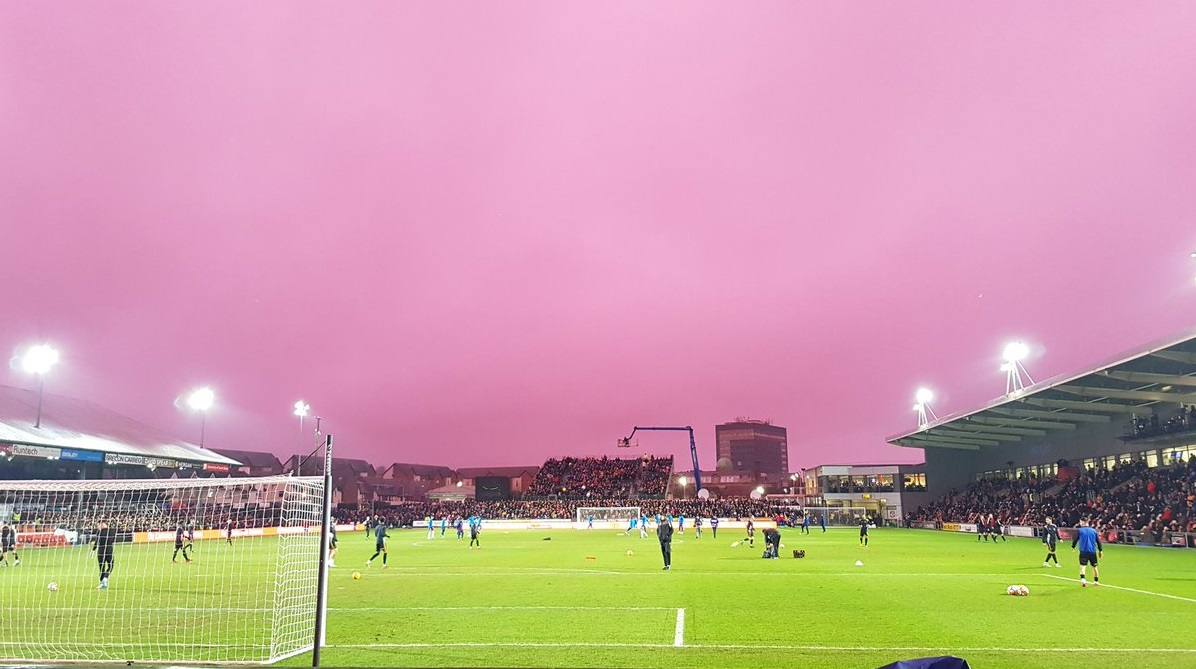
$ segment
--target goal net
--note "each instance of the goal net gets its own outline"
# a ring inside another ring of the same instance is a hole
[[[588,523],[591,518],[596,522],[601,521],[616,521],[626,524],[633,518],[639,518],[641,514],[641,507],[636,506],[632,507],[577,507],[577,523]]]
[[[276,477],[255,478],[70,481],[0,481],[0,648],[0,660],[27,662],[107,662],[268,663],[312,649],[315,628],[323,482],[322,477]]]

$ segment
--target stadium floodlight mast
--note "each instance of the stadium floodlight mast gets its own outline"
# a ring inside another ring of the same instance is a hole
[[[918,414],[918,428],[924,428],[933,420],[937,420],[937,416],[930,405],[933,398],[933,392],[926,387],[921,387],[916,390],[915,397],[916,402],[913,406],[913,410]]]
[[[28,348],[21,357],[21,367],[26,372],[38,376],[38,398],[35,428],[40,428],[42,414],[45,375],[59,362],[60,354],[56,349],[47,344],[38,344]]]
[[[199,444],[202,448],[205,442],[206,422],[206,416],[208,411],[212,408],[215,398],[215,393],[211,388],[206,386],[194,390],[189,394],[186,401],[189,408],[193,411],[199,412],[201,417],[201,431]]]
[[[1003,362],[999,370],[1006,372],[1006,395],[1020,394],[1025,389],[1026,385],[1034,385],[1034,380],[1021,362],[1028,357],[1030,350],[1028,345],[1020,341],[1015,341],[1007,344],[1004,348],[1002,354]]]

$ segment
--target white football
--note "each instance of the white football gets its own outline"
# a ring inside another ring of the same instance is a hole
[[[1029,589],[1023,585],[1010,585],[1007,589],[1007,594],[1011,596],[1028,596],[1030,593]]]
[[[51,582],[47,585],[47,589],[52,592],[56,592],[58,589],[58,584],[55,582]]]

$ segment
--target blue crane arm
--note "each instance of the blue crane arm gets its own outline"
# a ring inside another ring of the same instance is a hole
[[[645,427],[639,426],[635,426],[629,435],[625,438],[624,443],[629,443],[632,437],[639,431],[683,431],[688,432],[691,457],[692,462],[695,491],[702,490],[701,474],[694,433],[692,426],[679,427],[669,426],[651,426]]]

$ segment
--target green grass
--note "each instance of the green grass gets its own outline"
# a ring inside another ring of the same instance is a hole
[[[451,535],[428,542],[423,530],[392,531],[390,569],[363,566],[374,545],[360,534],[342,534],[337,568],[331,570],[328,645],[322,655],[327,666],[376,666],[877,667],[897,659],[943,654],[963,656],[975,667],[1056,667],[1078,663],[1148,667],[1196,666],[1196,577],[1194,552],[1113,546],[1104,553],[1104,588],[1079,588],[1075,554],[1061,546],[1062,569],[1042,568],[1043,547],[1037,541],[1014,539],[1002,544],[976,543],[975,536],[887,529],[874,530],[870,549],[858,548],[855,530],[834,530],[805,537],[785,531],[786,554],[803,547],[807,559],[760,560],[762,546],[731,548],[741,533],[728,531],[695,542],[690,531],[675,541],[673,572],[662,572],[657,542],[607,531],[485,532],[483,549],[470,550]],[[185,588],[189,568],[199,575],[220,547],[200,545],[196,566],[114,576],[113,589],[94,598],[107,610],[147,596],[159,608],[202,605],[203,597]],[[204,639],[240,640],[253,625],[227,612],[207,619],[164,613],[153,631],[193,640],[204,624],[231,619],[222,630],[202,632]],[[0,593],[10,593],[11,578],[44,592],[44,572],[33,564],[39,556],[72,551],[30,551],[20,570],[0,570]],[[227,584],[270,572],[275,543],[261,539],[252,550],[251,564]],[[1018,582],[1031,587],[1029,598],[1007,597],[1005,587]],[[684,646],[674,646],[678,609],[684,609]],[[141,630],[118,625],[108,631],[112,639],[125,639]],[[37,614],[69,633],[68,621],[46,611]],[[309,655],[283,662],[294,667],[310,664]],[[170,548],[126,547],[126,551],[153,550],[169,556]],[[172,632],[181,623],[190,631]],[[240,584],[250,594],[253,582]]]

